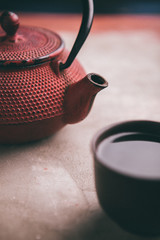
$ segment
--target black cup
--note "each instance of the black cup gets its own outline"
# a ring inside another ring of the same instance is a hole
[[[102,158],[98,153],[98,149],[101,143],[105,140],[108,148],[111,146],[112,142],[123,141],[123,140],[128,141],[128,136],[142,136],[140,137],[146,136],[145,141],[155,142],[160,145],[160,123],[151,121],[128,121],[112,125],[99,131],[92,140],[92,150],[94,157],[95,181],[98,198],[101,205],[104,210],[112,220],[116,222],[120,226],[127,231],[136,234],[150,236],[160,234],[160,168],[159,171],[159,175],[153,172],[149,175],[133,172],[126,169],[121,169],[121,165],[112,166],[112,159],[107,159],[107,154]],[[115,136],[121,135],[115,139]],[[160,161],[160,153],[159,155],[159,163]],[[151,160],[149,164],[153,164]],[[120,157],[118,154],[117,159]],[[126,149],[127,151],[127,144]]]

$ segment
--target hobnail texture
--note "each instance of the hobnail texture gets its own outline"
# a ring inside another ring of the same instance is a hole
[[[0,111],[0,124],[20,123],[24,123],[51,118],[61,115],[64,113],[63,107],[65,91],[68,85],[76,81],[78,81],[85,76],[85,72],[77,61],[75,60],[71,67],[65,70],[58,76],[54,71],[53,66],[53,62],[44,63],[36,66],[23,68],[11,69],[7,70],[7,69],[0,70],[0,100],[1,104]],[[69,52],[65,52],[58,58],[65,59]]]
[[[29,60],[33,60],[41,58],[46,58],[50,56],[48,55],[54,55],[59,48],[62,48],[63,44],[63,43],[60,37],[55,33],[45,29],[36,27],[22,27],[24,26],[20,27],[18,31],[18,35],[16,41],[16,45],[15,43],[11,41],[7,41],[7,39],[3,40],[4,36],[4,32],[0,29],[0,53],[1,51],[0,61],[12,61],[25,60],[23,61]]]

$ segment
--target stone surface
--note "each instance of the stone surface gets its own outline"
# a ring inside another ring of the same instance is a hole
[[[150,30],[143,30],[112,31],[97,33],[93,32],[84,46],[78,57],[87,72],[95,72],[105,77],[109,83],[109,87],[98,94],[92,109],[88,116],[84,121],[74,125],[68,125],[56,134],[44,140],[33,143],[18,145],[0,145],[0,240],[26,240],[30,239],[41,240],[68,240],[72,239],[77,240],[102,240],[106,239],[115,240],[119,239],[128,240],[139,240],[143,238],[129,234],[122,230],[105,215],[99,205],[95,191],[93,161],[90,147],[92,138],[99,129],[113,123],[127,120],[142,119],[160,121],[160,37],[158,33]],[[62,31],[61,34],[65,40],[68,50],[72,45],[75,37],[74,33]]]

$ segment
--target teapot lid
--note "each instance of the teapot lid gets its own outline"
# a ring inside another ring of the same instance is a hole
[[[51,60],[61,53],[64,47],[64,44],[61,38],[55,33],[43,28],[35,27],[19,26],[19,20],[18,16],[14,13],[10,12],[5,12],[1,15],[0,20],[2,29],[0,29],[0,66],[20,66],[33,65]]]

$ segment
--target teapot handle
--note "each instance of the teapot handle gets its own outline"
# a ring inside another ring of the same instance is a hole
[[[61,63],[60,66],[60,70],[63,70],[67,68],[71,65],[75,58],[81,48],[87,37],[90,31],[92,25],[94,12],[94,7],[93,0],[82,0],[83,14],[82,20],[79,32],[73,46],[71,51],[65,63]]]

